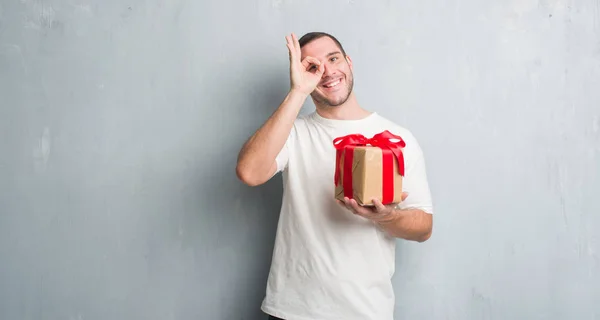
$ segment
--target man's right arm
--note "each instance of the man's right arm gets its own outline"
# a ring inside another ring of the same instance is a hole
[[[240,180],[251,186],[256,186],[264,183],[272,177],[277,170],[276,158],[284,146],[286,141],[289,136],[295,120],[304,102],[320,81],[325,69],[323,64],[316,58],[308,56],[301,60],[301,49],[296,34],[286,36],[290,62],[290,91],[277,109],[262,126],[243,146],[238,156],[236,171]]]
[[[276,110],[256,133],[252,135],[242,148],[239,154],[237,163],[236,172],[239,179],[248,185],[255,186],[265,183],[274,175],[277,170],[276,157],[282,149],[291,131],[294,122],[307,96],[306,94],[297,90],[290,90],[281,104]]]

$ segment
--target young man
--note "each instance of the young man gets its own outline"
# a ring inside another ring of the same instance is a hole
[[[294,34],[286,37],[290,61],[290,90],[282,103],[264,124],[245,144],[240,152],[237,165],[237,175],[245,183],[251,186],[261,185],[279,172],[283,173],[284,191],[275,244],[265,297],[261,309],[272,317],[288,320],[393,320],[395,298],[391,281],[395,268],[395,239],[423,242],[430,237],[432,230],[432,203],[427,179],[423,154],[414,136],[406,129],[359,105],[353,91],[353,70],[352,61],[336,38],[326,33],[308,33],[298,40]],[[400,136],[407,143],[404,149],[405,173],[403,180],[403,200],[398,206],[384,205],[375,198],[373,206],[359,206],[354,199],[334,200],[334,178],[336,151],[332,141],[337,137],[357,133],[370,137],[385,130]],[[301,107],[310,94],[317,110],[308,116],[298,116]]]

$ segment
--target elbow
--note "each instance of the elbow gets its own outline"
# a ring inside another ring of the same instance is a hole
[[[432,214],[424,212],[425,218],[425,227],[419,238],[415,240],[420,243],[421,243],[425,242],[430,239],[432,234],[433,228],[433,218]]]
[[[243,166],[239,164],[236,167],[236,174],[239,180],[243,182],[245,184],[252,187],[258,186],[264,183],[264,181],[259,180],[256,176],[252,174],[252,170],[248,170]]]
[[[425,242],[430,239],[430,238],[432,234],[432,230],[429,230],[429,231],[417,239],[415,240],[420,243],[421,243]]]

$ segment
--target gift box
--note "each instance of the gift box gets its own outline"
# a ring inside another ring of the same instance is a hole
[[[336,149],[336,164],[334,177],[335,187],[335,198],[343,201],[344,197],[356,200],[359,205],[366,206],[373,205],[372,198],[378,198],[384,204],[392,204],[401,202],[403,177],[404,177],[404,163],[403,150],[405,143],[400,136],[393,134],[386,130],[369,138],[359,134],[353,134],[340,137],[333,140],[333,144]]]

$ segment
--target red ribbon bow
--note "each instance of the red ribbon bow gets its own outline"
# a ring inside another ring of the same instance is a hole
[[[352,134],[340,137],[333,140],[334,147],[336,148],[336,165],[334,179],[335,186],[339,185],[340,175],[340,161],[342,152],[345,150],[344,164],[344,195],[349,198],[353,197],[352,173],[353,155],[353,149],[357,147],[370,145],[382,149],[383,155],[383,197],[382,202],[385,204],[393,201],[394,193],[394,168],[393,163],[394,157],[396,158],[400,175],[404,176],[404,160],[402,150],[406,145],[400,136],[395,135],[386,130],[375,135],[371,138],[367,138],[361,134]]]

